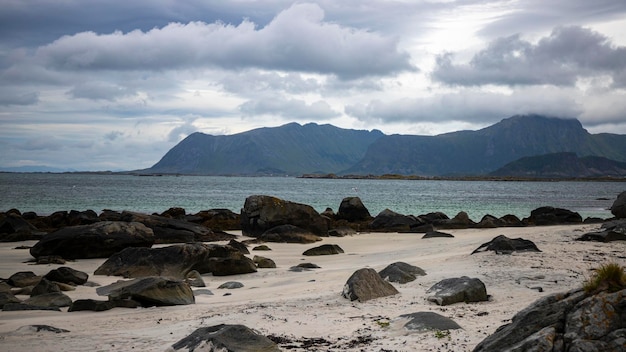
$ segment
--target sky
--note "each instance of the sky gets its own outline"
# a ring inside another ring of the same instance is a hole
[[[626,133],[626,1],[622,0],[450,0],[442,1],[322,0],[318,1],[248,0],[215,1],[193,0],[0,0],[0,168],[42,166],[78,171],[133,170],[152,167],[170,149],[194,131],[224,136],[262,127],[276,127],[290,122],[328,124],[347,129],[380,130],[387,134],[433,135],[460,130],[477,130],[517,114],[535,114],[578,119],[590,133]]]

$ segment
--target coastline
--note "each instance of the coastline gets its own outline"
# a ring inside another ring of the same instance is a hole
[[[417,234],[387,233],[368,233],[336,238],[324,238],[322,242],[337,244],[345,250],[344,254],[310,258],[301,256],[303,251],[315,245],[268,243],[272,250],[268,252],[252,251],[252,255],[265,255],[276,262],[277,269],[260,269],[257,273],[224,277],[202,276],[214,295],[197,295],[195,305],[131,309],[118,308],[105,312],[0,312],[0,339],[5,349],[14,351],[45,350],[83,351],[86,345],[97,350],[126,350],[161,351],[200,327],[223,323],[243,324],[264,334],[291,341],[290,345],[301,346],[307,342],[314,350],[379,351],[450,350],[469,351],[485,337],[510,320],[513,315],[533,301],[546,295],[579,287],[593,268],[610,260],[626,266],[626,241],[607,243],[574,241],[582,234],[599,228],[599,224],[580,224],[510,228],[449,230],[454,238],[421,239]],[[396,261],[403,261],[423,268],[428,274],[408,284],[394,284],[401,294],[360,303],[352,302],[340,296],[344,283],[354,271],[367,266],[379,270]],[[463,276],[478,277],[485,283],[491,301],[441,307],[425,301],[425,291],[440,279]],[[406,332],[401,327],[399,316],[419,311],[432,311],[451,318],[461,325],[462,330],[451,330],[448,337],[441,338],[432,332]],[[34,265],[23,262],[31,257],[25,250],[13,249],[17,243],[0,243],[0,277],[6,277],[17,271],[32,271],[42,275],[58,265]],[[535,242],[542,252],[499,255],[492,252],[470,255],[475,248],[502,233],[511,238],[521,237]],[[105,259],[67,261],[66,265],[90,274],[89,280],[104,285],[117,281],[119,277],[93,276],[93,272]],[[45,324],[71,331],[64,334],[21,331],[19,327],[32,324]],[[85,298],[103,299],[95,294],[95,288],[79,286],[76,291],[66,292],[72,299]],[[322,268],[303,272],[290,272],[289,268],[305,261],[313,262]],[[225,281],[240,281],[245,287],[235,290],[216,289]],[[295,346],[291,351],[310,350]],[[542,293],[531,287],[542,286]],[[232,232],[243,240],[240,232]]]

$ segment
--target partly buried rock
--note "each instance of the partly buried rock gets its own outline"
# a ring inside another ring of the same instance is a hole
[[[532,241],[519,238],[515,239],[511,239],[503,235],[499,235],[490,241],[481,245],[470,254],[473,254],[486,251],[494,251],[498,254],[510,254],[515,251],[522,252],[541,252],[537,247]]]
[[[66,307],[71,306],[72,302],[71,298],[64,294],[60,292],[52,292],[30,297],[22,303],[29,306],[42,307],[51,307],[55,308],[62,307]]]
[[[583,241],[611,242],[614,241],[626,241],[626,222],[621,221],[617,221],[612,223],[608,223],[602,226],[603,230],[602,231],[586,233],[576,240]]]
[[[246,245],[247,244],[245,244],[234,239],[231,239],[228,243],[230,246],[238,250],[244,254],[250,254],[250,253]]]
[[[451,234],[437,231],[427,231],[423,237],[422,235],[422,239],[435,238],[453,238],[455,237]]]
[[[434,312],[418,312],[414,313],[400,315],[397,320],[404,322],[403,327],[405,330],[421,332],[430,330],[441,331],[446,330],[461,329],[463,328],[451,319],[443,316]]]
[[[167,349],[168,352],[183,351],[226,351],[249,352],[280,352],[279,347],[270,339],[254,331],[243,325],[231,325],[222,324],[214,326],[203,327],[196,330],[191,334],[177,342]]]
[[[195,299],[191,287],[183,281],[154,276],[140,278],[127,281],[119,281],[110,285],[97,288],[96,291],[98,295],[107,296],[113,301],[126,299],[130,299],[139,302],[143,307],[158,306],[187,305],[195,303]]]
[[[341,202],[337,213],[334,219],[340,220],[342,219],[351,222],[357,222],[361,221],[370,220],[371,216],[368,210],[364,205],[359,197],[346,197]]]
[[[0,292],[0,309],[2,309],[3,308],[5,304],[16,303],[20,303],[21,301],[17,298],[10,292]]]
[[[259,195],[254,195],[247,198],[241,211],[241,225],[243,234],[252,237],[258,237],[266,231],[280,225],[293,225],[308,230],[314,234],[320,236],[325,236],[329,228],[329,219],[320,215],[314,208],[308,205],[292,202],[269,196]]]
[[[37,285],[34,286],[31,292],[31,297],[40,295],[48,293],[61,292],[60,288],[57,284],[50,281],[45,278],[42,278]]]
[[[397,213],[388,209],[385,209],[378,214],[372,221],[370,224],[370,229],[378,231],[385,231],[404,232],[414,228],[419,225],[423,225],[424,223],[419,221],[416,217],[409,215],[405,215]]]
[[[111,256],[93,273],[97,275],[110,275],[127,277],[164,276],[182,279],[191,271],[195,270],[201,273],[213,272],[215,276],[217,270],[221,273],[228,272],[228,264],[234,265],[231,271],[238,274],[256,272],[255,267],[251,260],[243,255],[239,250],[227,245],[222,245],[199,243],[187,243],[158,248],[128,248]]]
[[[357,234],[357,231],[350,227],[346,226],[340,226],[342,227],[337,227],[329,230],[328,232],[328,236],[333,237],[339,237],[352,236]]]
[[[80,299],[73,302],[68,308],[68,312],[79,311],[106,311],[115,308],[116,306],[115,302],[110,300],[104,301],[89,299]]]
[[[74,269],[69,267],[60,267],[49,272],[43,277],[52,281],[69,284],[82,285],[86,283],[88,279],[89,275],[88,274]]]
[[[234,281],[230,281],[222,284],[217,288],[220,289],[234,289],[243,288],[244,286],[242,283]]]
[[[590,296],[580,289],[550,295],[536,301],[518,313],[512,318],[511,323],[498,328],[495,333],[486,338],[475,347],[474,351],[478,352],[495,351],[575,351],[579,352],[624,351],[626,344],[626,324],[624,320],[626,313],[626,289],[614,293],[602,292]]]
[[[610,209],[612,214],[617,218],[619,219],[626,218],[626,191],[620,193],[617,198],[612,205]]]
[[[415,280],[419,276],[423,276],[427,273],[422,269],[404,262],[396,262],[389,265],[378,273],[384,279],[390,282],[402,283],[402,284],[410,282]]]
[[[374,269],[368,268],[362,268],[353,273],[344,286],[342,296],[352,301],[357,300],[360,302],[364,302],[372,299],[394,295],[400,292],[392,285],[381,277]]]
[[[260,256],[255,255],[253,258],[253,262],[255,263],[258,268],[276,268],[276,264],[275,263],[272,259]]]
[[[40,281],[42,277],[37,275],[31,271],[25,271],[21,272],[17,272],[11,275],[7,280],[8,284],[14,287],[18,287],[22,288],[23,287],[34,286]]]
[[[466,276],[458,278],[445,279],[432,286],[426,293],[431,295],[427,297],[428,301],[433,302],[441,306],[448,305],[460,302],[474,302],[487,301],[488,297],[484,283],[480,280],[476,278],[470,278]]]
[[[105,221],[87,225],[82,225],[63,228],[57,231],[44,236],[41,240],[30,249],[31,255],[36,258],[48,255],[58,255],[66,259],[108,258],[115,253],[129,247],[151,247],[154,241],[153,231],[144,225],[136,222]]]
[[[260,240],[268,242],[289,243],[299,243],[304,244],[317,242],[322,240],[322,238],[312,233],[312,232],[293,225],[279,225],[264,232],[259,238]]]
[[[577,213],[566,209],[544,206],[531,211],[530,217],[525,219],[524,222],[531,225],[543,226],[550,225],[582,223],[582,217]]]
[[[330,255],[334,255],[344,253],[343,249],[337,245],[335,244],[327,244],[312,248],[311,248],[302,253],[305,256],[311,256]]]

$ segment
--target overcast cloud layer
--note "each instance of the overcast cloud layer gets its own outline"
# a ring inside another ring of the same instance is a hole
[[[534,113],[579,120],[591,132],[626,133],[626,2],[621,0],[489,1],[280,1],[207,1],[105,0],[32,1],[0,0],[0,168],[39,165],[78,170],[128,170],[150,167],[183,138],[196,131],[212,134],[232,134],[256,128],[278,126],[289,122],[331,124],[344,128],[381,130],[388,134],[435,134],[464,129],[479,129],[512,115]]]

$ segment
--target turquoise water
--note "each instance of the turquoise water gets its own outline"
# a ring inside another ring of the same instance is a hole
[[[310,205],[320,212],[328,207],[337,210],[343,198],[358,195],[373,216],[387,208],[399,213],[417,215],[435,211],[441,211],[452,217],[460,211],[466,211],[476,222],[486,214],[497,216],[512,214],[521,218],[529,216],[531,210],[541,206],[551,206],[564,208],[579,212],[584,218],[590,216],[606,218],[612,217],[608,209],[618,194],[626,189],[626,183],[613,182],[529,182],[397,180],[349,180],[254,177],[170,176],[150,177],[119,175],[49,174],[22,174],[0,173],[0,211],[16,208],[23,212],[31,210],[43,216],[59,210],[130,210],[148,213],[161,212],[171,207],[183,207],[190,213],[215,208],[226,208],[238,213],[248,196],[258,194],[270,195],[292,201]]]

